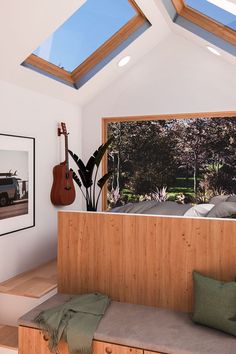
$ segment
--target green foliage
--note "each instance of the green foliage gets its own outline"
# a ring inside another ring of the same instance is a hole
[[[107,173],[97,181],[98,173],[100,164],[109,146],[112,142],[114,138],[110,138],[107,142],[101,145],[93,154],[89,159],[86,165],[83,162],[79,157],[70,150],[69,149],[69,153],[72,158],[76,164],[78,168],[78,175],[73,169],[73,178],[76,183],[80,189],[86,201],[87,210],[92,211],[97,211],[98,204],[102,189],[112,174],[111,170]],[[96,185],[101,189],[96,196]],[[85,188],[85,192],[83,191],[82,186]]]
[[[143,121],[115,122],[108,125],[108,136],[115,136],[108,150],[108,166],[114,170],[113,176],[109,183],[109,191],[119,189],[120,198],[117,204],[149,197],[156,188],[167,187],[168,200],[176,198],[182,192],[190,202],[197,202],[201,199],[207,202],[211,196],[223,193],[236,193],[236,118],[200,118],[198,119],[190,119]],[[202,184],[205,180],[204,189]]]

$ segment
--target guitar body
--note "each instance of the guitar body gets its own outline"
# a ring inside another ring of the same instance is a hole
[[[60,164],[61,165],[56,165],[53,169],[53,183],[51,191],[51,203],[57,206],[64,206],[72,204],[74,202],[76,194],[73,182],[72,171],[67,172],[66,161],[65,161]]]

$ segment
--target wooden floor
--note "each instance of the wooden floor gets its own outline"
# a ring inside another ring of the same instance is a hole
[[[0,348],[17,349],[18,349],[18,327],[0,325]]]
[[[29,271],[18,275],[4,282],[0,283],[0,293],[36,298],[40,298],[49,292],[57,287],[57,273],[56,260],[49,262]]]

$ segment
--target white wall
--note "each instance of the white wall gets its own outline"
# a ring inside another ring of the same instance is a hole
[[[118,116],[160,114],[192,112],[221,111],[236,110],[236,101],[235,97],[236,87],[236,67],[219,57],[213,56],[206,48],[189,41],[179,35],[171,34],[166,40],[159,45],[132,68],[127,66],[122,77],[104,91],[84,108],[82,113],[83,119],[83,154],[86,158],[101,142],[101,118],[107,116]]]
[[[52,167],[64,159],[63,150],[60,146],[60,138],[57,137],[57,124],[62,121],[66,122],[69,133],[69,147],[74,151],[81,153],[81,113],[79,107],[44,95],[20,88],[4,82],[0,81],[0,133],[11,134],[35,137],[36,141],[36,180],[35,191],[36,195],[35,199],[36,203],[36,227],[6,235],[0,237],[0,282],[22,271],[56,257],[57,227],[57,209],[50,203],[50,191],[52,183]],[[80,201],[76,201],[69,209],[80,209]]]

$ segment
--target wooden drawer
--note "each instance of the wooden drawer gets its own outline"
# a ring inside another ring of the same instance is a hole
[[[143,354],[143,350],[139,349],[112,344],[103,342],[94,341],[93,346],[93,354]]]
[[[19,354],[53,354],[49,351],[48,346],[48,341],[45,340],[42,331],[35,329],[30,328],[21,326],[19,326]],[[59,350],[60,354],[68,354],[67,344],[63,342],[59,344]]]
[[[145,351],[144,350],[144,354],[165,354],[163,353],[157,352]]]
[[[48,341],[44,337],[42,331],[36,329],[20,326],[19,329],[19,354],[51,354],[48,348]],[[143,350],[107,343],[94,341],[93,344],[93,354],[143,354]],[[68,348],[66,343],[62,342],[59,346],[59,350],[60,354],[68,354]]]

